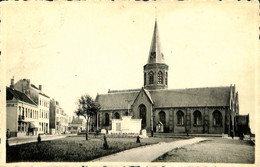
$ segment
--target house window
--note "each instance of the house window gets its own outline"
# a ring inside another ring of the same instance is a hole
[[[109,126],[109,114],[107,112],[105,115],[105,126]]]
[[[27,119],[28,110],[27,108],[26,111],[25,116]]]
[[[202,119],[201,112],[197,110],[193,113],[194,119],[194,125],[202,125]]]
[[[168,76],[168,72],[166,72],[165,77],[165,82],[166,86],[168,83],[168,78],[167,80]]]
[[[149,84],[154,84],[154,75],[153,71],[150,71],[149,74]]]
[[[120,115],[117,111],[114,115],[115,120],[116,119],[120,119]]]
[[[181,111],[179,111],[176,113],[177,117],[177,125],[184,125],[184,113]]]
[[[220,111],[216,110],[213,112],[213,126],[222,126],[222,115]]]
[[[160,70],[158,73],[158,84],[163,84],[163,74]]]
[[[21,106],[19,106],[19,115],[21,115]]]

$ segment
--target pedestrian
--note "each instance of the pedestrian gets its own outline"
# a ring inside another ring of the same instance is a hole
[[[231,131],[231,135],[232,139],[234,138],[234,134],[232,129]]]
[[[38,134],[37,141],[40,142],[41,142],[41,138],[40,134]]]
[[[138,135],[137,138],[136,143],[140,143],[140,137]]]
[[[108,149],[109,147],[107,142],[106,135],[104,135],[104,142],[103,147],[104,149]]]

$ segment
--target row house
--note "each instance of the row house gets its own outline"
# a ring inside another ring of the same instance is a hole
[[[37,87],[30,83],[30,79],[22,79],[15,83],[14,82],[14,78],[12,78],[10,88],[7,88],[7,106],[6,110],[7,116],[7,129],[11,130],[15,128],[11,127],[18,123],[18,125],[14,132],[12,133],[16,134],[22,130],[25,136],[30,134],[34,135],[39,134],[45,134],[49,133],[49,124],[50,110],[49,112],[50,104],[50,97],[42,92],[42,86]],[[18,105],[17,110],[9,106],[16,106],[12,104],[14,100],[22,100],[18,98],[12,99],[8,98],[9,94],[13,94],[14,98],[18,94],[26,99],[27,99],[27,106],[30,104],[32,108],[26,107],[21,106],[21,113]],[[12,122],[15,120],[10,117],[20,117],[17,122]],[[18,134],[14,136],[19,136]]]
[[[34,135],[38,134],[38,126],[37,128],[38,122],[39,124],[38,119],[40,115],[38,107],[36,103],[29,97],[25,94],[12,88],[13,87],[6,87],[6,107],[7,129],[9,130],[11,137],[19,137],[29,135]]]
[[[51,134],[57,134],[66,133],[68,130],[68,116],[60,106],[58,101],[51,99],[50,102],[50,126]]]

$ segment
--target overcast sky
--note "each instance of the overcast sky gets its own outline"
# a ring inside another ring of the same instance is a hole
[[[222,86],[229,86],[234,83],[239,93],[240,114],[250,114],[251,127],[254,131],[255,102],[255,61],[258,46],[257,5],[253,3],[241,2],[225,3],[203,3],[179,2],[162,2],[144,3],[140,2],[132,3],[114,3],[60,2],[24,3],[6,6],[2,9],[3,55],[6,55],[6,74],[8,86],[13,75],[16,81],[23,78],[29,78],[34,85],[43,85],[43,92],[58,101],[67,114],[71,116],[76,107],[75,102],[80,95],[87,93],[95,98],[96,94],[107,93],[108,89],[128,89],[141,88],[143,83],[143,67],[147,62],[154,26],[155,16],[157,15],[158,25],[161,43],[166,62],[169,66],[169,89]]]

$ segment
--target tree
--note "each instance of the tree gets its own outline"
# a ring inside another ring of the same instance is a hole
[[[86,140],[88,140],[88,135],[89,123],[91,116],[97,114],[100,109],[100,105],[96,102],[94,101],[92,97],[87,94],[85,94],[80,97],[77,102],[77,108],[75,112],[76,115],[79,116],[83,116],[85,118],[86,122]]]

